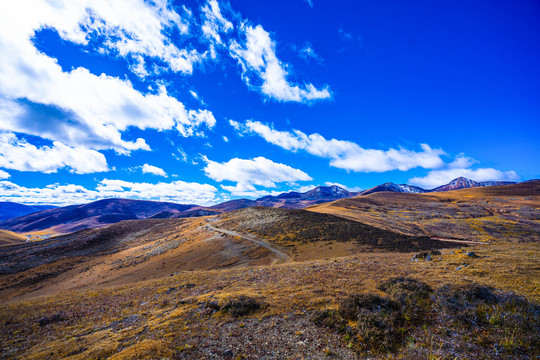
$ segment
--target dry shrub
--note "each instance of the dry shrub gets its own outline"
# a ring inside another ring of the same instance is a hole
[[[411,278],[403,277],[395,277],[381,283],[376,287],[391,297],[385,297],[374,294],[351,294],[340,301],[337,310],[325,310],[316,312],[312,319],[316,325],[330,327],[342,333],[358,351],[374,353],[397,351],[411,333],[422,336],[426,332],[445,337],[449,328],[457,337],[450,342],[458,340],[473,343],[497,354],[503,354],[518,358],[523,358],[540,353],[540,307],[515,294],[498,291],[490,287],[475,284],[463,285],[442,286],[435,293],[429,285]],[[481,334],[470,339],[470,333]],[[440,337],[439,341],[446,342]]]
[[[466,328],[470,328],[481,331],[489,335],[489,345],[500,347],[500,351],[515,356],[527,355],[540,353],[540,306],[530,302],[524,298],[513,293],[498,291],[490,287],[473,284],[462,286],[443,286],[437,292],[437,310],[441,315],[452,322],[460,324]]]
[[[315,324],[321,326],[326,326],[347,334],[352,339],[351,342],[358,350],[364,351],[369,350],[377,352],[382,351],[392,351],[396,350],[402,340],[404,333],[402,326],[401,307],[399,303],[392,299],[374,294],[352,294],[341,301],[337,310],[326,310],[317,312],[312,319]],[[356,323],[356,325],[350,327],[349,322]]]
[[[64,321],[68,319],[68,318],[67,314],[62,311],[61,312],[54,314],[50,316],[46,316],[39,319],[39,326],[42,327],[47,325],[53,323]]]
[[[267,305],[252,297],[241,295],[226,302],[221,309],[235,317],[238,317],[248,315],[266,306]]]
[[[415,323],[425,319],[431,303],[430,295],[433,293],[433,289],[428,285],[413,278],[405,277],[395,277],[387,280],[378,285],[377,288],[391,296],[399,302],[402,306],[404,319]]]

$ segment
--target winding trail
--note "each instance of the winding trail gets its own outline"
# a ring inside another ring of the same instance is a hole
[[[491,243],[478,241],[466,240],[461,240],[448,238],[436,237],[431,237],[431,239],[436,240],[448,242],[463,243],[463,244],[476,245],[487,245]]]
[[[276,260],[280,261],[287,262],[291,261],[291,257],[283,251],[271,245],[264,241],[259,239],[252,236],[241,234],[234,231],[229,230],[215,227],[207,223],[205,226],[210,230],[221,233],[226,234],[231,236],[243,238],[243,239],[256,244],[269,250],[276,256]]]

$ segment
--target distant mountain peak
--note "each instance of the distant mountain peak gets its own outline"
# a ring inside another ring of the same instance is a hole
[[[366,195],[373,193],[387,191],[387,192],[410,193],[442,192],[467,188],[502,185],[515,184],[515,182],[505,181],[489,181],[479,182],[463,177],[459,177],[452,180],[447,184],[435,188],[430,190],[423,189],[423,188],[407,184],[398,184],[387,182],[364,191],[359,194]]]
[[[315,198],[320,199],[324,198],[325,199],[339,199],[352,196],[350,192],[343,188],[339,186],[335,185],[330,186],[318,186],[311,190],[302,194],[301,193],[301,197],[305,199],[313,199]]]
[[[361,192],[361,195],[366,195],[377,192],[390,191],[388,192],[411,193],[423,193],[427,191],[422,188],[407,184],[398,184],[387,182],[367,190]]]
[[[468,188],[491,186],[504,185],[515,184],[515,182],[505,181],[488,181],[478,182],[474,180],[463,177],[458,177],[449,182],[448,184],[437,187],[429,191],[435,192],[448,191],[461,189]]]

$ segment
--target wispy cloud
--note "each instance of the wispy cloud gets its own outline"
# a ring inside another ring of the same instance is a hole
[[[348,42],[352,40],[353,38],[353,37],[352,33],[346,31],[342,28],[341,27],[338,31],[338,33],[342,40]]]
[[[431,169],[438,168],[444,165],[441,155],[446,154],[440,149],[432,149],[428,144],[420,144],[421,151],[408,150],[403,148],[383,150],[377,149],[366,149],[353,142],[333,139],[328,140],[318,133],[308,135],[298,130],[288,131],[279,131],[270,126],[257,121],[248,120],[245,124],[236,123],[238,131],[250,134],[257,134],[268,142],[288,150],[295,151],[302,150],[316,156],[330,159],[331,166],[347,170],[359,172],[382,172],[394,170],[406,171],[418,167]]]
[[[253,27],[247,24],[243,24],[241,30],[245,35],[246,40],[241,44],[235,40],[231,41],[230,50],[230,55],[237,59],[242,67],[243,73],[242,77],[248,86],[259,89],[269,98],[281,101],[304,102],[308,102],[330,98],[331,94],[328,85],[318,88],[309,82],[302,87],[298,85],[291,83],[287,80],[288,74],[286,67],[277,57],[275,51],[276,46],[275,42],[271,39],[270,34],[259,25]]]
[[[205,19],[202,28],[203,32],[207,37],[216,42],[220,44],[223,44],[220,34],[221,32],[226,33],[232,31],[234,27],[232,23],[223,16],[219,5],[218,1],[214,0],[210,0],[207,4],[202,7],[203,15]]]
[[[312,44],[308,42],[306,42],[303,47],[299,50],[299,56],[307,61],[311,60],[315,60],[316,62],[321,63],[323,62],[323,59],[317,54],[313,48]]]

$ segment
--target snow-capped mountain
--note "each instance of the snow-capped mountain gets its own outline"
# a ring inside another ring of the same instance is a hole
[[[407,184],[396,184],[388,182],[374,187],[365,191],[361,192],[361,195],[367,195],[372,193],[385,191],[405,193],[422,193],[427,192],[425,189],[411,185]]]
[[[300,195],[301,198],[307,200],[330,199],[340,199],[355,196],[357,193],[347,191],[347,190],[335,185],[327,187],[328,186],[319,186],[311,190]]]
[[[409,193],[439,192],[469,188],[491,186],[506,185],[513,184],[516,182],[502,181],[490,181],[478,182],[464,177],[460,177],[453,180],[449,183],[430,190],[423,189],[423,188],[407,184],[403,184],[385,183],[364,191],[359,194],[363,195],[367,195],[372,193],[386,191],[390,192]]]
[[[510,184],[514,184],[516,182],[502,181],[493,181],[477,182],[473,180],[463,177],[458,177],[449,183],[445,185],[439,186],[429,191],[433,192],[437,192],[455,190],[466,188],[482,187],[489,186],[506,185]]]

